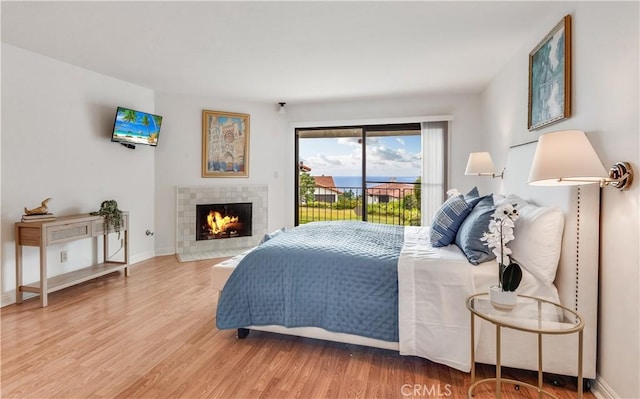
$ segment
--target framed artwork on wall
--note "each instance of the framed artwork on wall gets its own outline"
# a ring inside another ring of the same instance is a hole
[[[571,15],[566,15],[529,54],[529,80],[528,103],[528,130],[535,130],[569,117],[571,110]]]
[[[203,110],[202,130],[202,177],[248,177],[249,161],[250,114],[248,114]]]

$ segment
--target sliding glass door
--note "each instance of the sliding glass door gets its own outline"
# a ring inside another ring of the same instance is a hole
[[[420,124],[405,124],[296,129],[296,155],[297,163],[295,224],[302,224],[314,221],[343,220],[359,220],[398,225],[421,225],[422,142]]]

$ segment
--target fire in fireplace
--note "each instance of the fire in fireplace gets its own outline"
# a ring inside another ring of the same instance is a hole
[[[252,217],[252,203],[230,203],[228,204],[212,204],[196,205],[196,241],[205,240],[230,238],[248,236],[252,235],[251,221]]]

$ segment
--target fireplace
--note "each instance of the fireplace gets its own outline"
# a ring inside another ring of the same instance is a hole
[[[201,204],[196,205],[196,241],[221,239],[252,236],[252,203],[227,203],[225,204]]]
[[[176,244],[175,252],[180,262],[214,258],[231,257],[242,253],[258,245],[259,241],[268,231],[268,186],[263,184],[236,184],[230,185],[219,184],[203,186],[185,186],[176,188]],[[202,204],[229,204],[232,203],[251,203],[252,210],[251,225],[251,235],[232,239],[222,239],[196,240],[198,229],[196,225],[197,205]]]

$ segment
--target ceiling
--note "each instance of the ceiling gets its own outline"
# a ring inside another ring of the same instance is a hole
[[[2,41],[87,69],[158,91],[261,102],[310,103],[352,99],[389,97],[430,93],[475,93],[481,91],[521,47],[539,35],[540,23],[554,17],[558,3],[517,1],[513,2],[301,2],[181,2],[95,2],[91,1],[53,2],[1,2]]]

